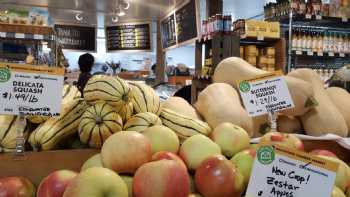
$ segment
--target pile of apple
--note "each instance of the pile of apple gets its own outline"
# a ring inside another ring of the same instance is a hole
[[[234,197],[241,197],[244,193],[249,181],[258,145],[250,145],[250,138],[245,130],[230,123],[224,123],[215,128],[209,138],[203,135],[196,135],[188,138],[180,145],[177,135],[167,127],[161,126],[150,127],[141,133],[130,131],[118,132],[107,139],[102,148],[100,153],[87,160],[82,167],[80,173],[67,170],[61,170],[52,173],[42,180],[36,192],[33,185],[26,178],[16,177],[9,177],[0,179],[0,197],[31,197],[37,195],[37,197],[98,197],[102,196],[115,197]],[[340,164],[332,197],[350,197],[350,167],[328,150],[316,150],[311,153]],[[291,148],[300,150],[304,149],[303,143],[295,135],[272,132],[263,136],[260,143],[278,144]]]

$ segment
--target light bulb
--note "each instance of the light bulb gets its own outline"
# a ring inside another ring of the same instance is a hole
[[[116,14],[120,17],[127,15],[126,14],[123,9],[120,9],[119,7],[119,12]]]
[[[75,19],[79,21],[82,21],[83,19],[83,17],[81,13],[77,13],[75,16]]]
[[[123,9],[128,10],[130,6],[130,3],[127,1],[123,1]]]
[[[112,22],[117,23],[119,20],[118,16],[114,16],[113,18],[112,16]]]

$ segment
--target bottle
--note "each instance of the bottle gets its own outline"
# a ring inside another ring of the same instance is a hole
[[[318,32],[314,32],[313,34],[312,41],[312,51],[314,52],[318,52],[318,45],[319,33]]]
[[[320,0],[312,0],[312,5],[313,9],[313,15],[317,16],[321,16],[321,11],[322,1]],[[311,1],[311,0],[308,0],[310,1]]]
[[[303,51],[307,51],[308,43],[308,38],[307,40],[308,36],[308,35],[307,31],[304,30],[303,32],[302,41],[302,45],[301,50]]]
[[[312,36],[313,38],[313,31],[312,33],[309,29],[308,31],[307,40],[307,49],[305,50],[310,51],[312,51],[312,46],[313,40]]]
[[[293,13],[298,13],[299,11],[300,4],[300,0],[292,0],[291,7],[293,11]]]
[[[339,33],[338,32],[337,41],[338,53],[340,53],[344,54],[343,41],[343,35]]]
[[[344,36],[343,49],[345,54],[349,54],[350,53],[349,49],[350,51],[349,46],[349,38],[347,34],[344,34]]]
[[[320,33],[318,37],[318,41],[317,52],[319,53],[323,53],[323,41],[324,33],[322,33],[324,32]]]
[[[303,33],[299,28],[297,35],[298,33],[297,40],[297,45],[296,50],[301,51],[302,51],[303,41]]]
[[[333,52],[334,54],[335,50],[335,46],[334,43],[335,45],[335,40],[334,33],[332,32],[330,32],[328,40],[329,44],[329,52],[332,53]]]
[[[303,15],[306,13],[306,5],[305,0],[301,0],[300,3],[299,10],[298,14]]]
[[[292,30],[292,49],[293,51],[297,50],[298,40],[298,34],[296,30]]]
[[[311,0],[309,0],[306,4],[306,15],[312,15],[313,13],[313,5]]]
[[[328,32],[325,32],[323,38],[323,53],[328,53],[329,51],[329,43],[328,36]]]

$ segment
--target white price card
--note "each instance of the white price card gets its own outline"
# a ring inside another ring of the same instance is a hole
[[[339,53],[339,57],[345,57],[345,54],[343,53]]]
[[[316,15],[316,20],[322,20],[322,15]]]
[[[246,197],[330,197],[334,186],[338,164],[303,152],[294,150],[280,146],[262,146],[258,149],[246,195]]]
[[[310,14],[306,14],[305,17],[307,19],[312,19],[312,15]]]
[[[15,38],[22,39],[26,38],[25,37],[25,34],[21,33],[15,33]]]
[[[296,53],[296,55],[302,55],[302,51],[297,50]]]
[[[279,74],[280,73],[275,72],[268,75],[263,76],[248,80],[240,81],[238,85],[239,89],[245,108],[248,112],[249,116],[258,116],[266,114],[270,112],[277,112],[286,109],[293,108],[294,104],[290,94],[284,77]]]
[[[335,56],[334,52],[329,52],[328,55],[330,57],[334,57]]]
[[[309,56],[313,56],[315,54],[311,51],[307,51],[307,55]]]
[[[257,37],[258,42],[259,41],[264,41],[264,36],[260,35]]]
[[[342,17],[342,22],[348,22],[348,18],[346,17]]]
[[[44,36],[43,35],[35,34],[34,35],[34,39],[39,40],[40,40],[44,39]]]
[[[322,57],[323,56],[323,52],[317,52],[317,56],[321,56]]]
[[[0,63],[0,114],[17,115],[21,115],[25,116],[29,115],[52,116],[60,116],[64,73],[64,68],[57,68],[45,66],[39,66],[25,65],[6,63]]]

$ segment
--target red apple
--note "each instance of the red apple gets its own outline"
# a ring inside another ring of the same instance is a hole
[[[195,181],[196,187],[200,194],[206,197],[240,197],[242,193],[244,188],[243,177],[240,173],[231,162],[227,160],[224,156],[220,155],[216,155],[208,158],[201,163],[197,169],[195,175]]]
[[[270,144],[275,145],[275,144],[303,151],[304,149],[304,145],[302,141],[294,135],[293,134],[289,134],[277,132],[271,132],[266,134],[260,138],[260,144]]]
[[[50,173],[47,177],[42,180],[38,188],[37,193],[37,197],[62,197],[65,190],[68,184],[78,175],[76,172],[68,170],[61,170]]]
[[[0,196],[3,197],[35,197],[35,188],[33,184],[27,179],[23,177],[3,177],[5,178],[0,178]]]
[[[188,172],[178,162],[171,160],[161,160],[159,161],[155,161],[142,165],[136,172],[133,181],[133,196],[136,197],[187,197],[190,193],[190,182]]]
[[[160,152],[155,153],[152,157],[152,161],[156,161],[165,159],[166,160],[173,160],[179,162],[182,166],[183,164],[183,166],[186,170],[187,168],[183,160],[177,155],[171,152],[162,151]]]
[[[143,135],[137,132],[133,131],[123,131],[114,134],[107,139],[103,145],[101,151],[101,155],[103,166],[107,168],[111,169],[118,173],[134,173],[142,164],[146,163],[151,160],[152,154],[150,141]]]
[[[339,158],[334,153],[328,150],[326,150],[316,149],[312,151],[309,153],[317,156],[323,156],[321,155],[330,157]]]

